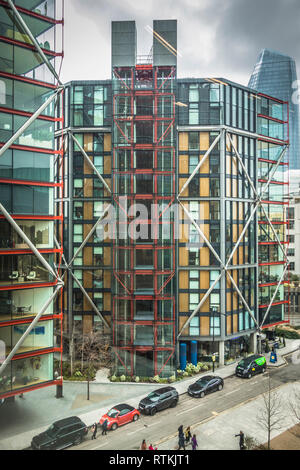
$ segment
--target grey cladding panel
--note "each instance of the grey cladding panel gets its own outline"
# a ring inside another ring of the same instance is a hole
[[[177,56],[172,53],[168,45],[172,46],[176,52],[177,50],[177,20],[154,20],[153,23],[153,31],[163,38],[168,44],[164,46],[156,37],[154,33],[153,38],[153,65],[176,65],[177,61]]]
[[[119,22],[112,22],[112,67],[117,66],[134,66],[136,62],[136,29],[134,21],[123,21]]]

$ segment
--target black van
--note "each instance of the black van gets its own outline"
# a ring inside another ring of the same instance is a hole
[[[250,356],[245,358],[240,361],[237,366],[235,372],[236,376],[251,378],[254,375],[265,372],[267,367],[266,363],[266,359],[264,356],[258,355],[252,355]]]
[[[84,436],[88,433],[88,428],[78,417],[75,416],[67,418],[55,422],[44,432],[32,438],[31,447],[34,450],[58,450],[62,449],[71,445],[78,445],[82,441]]]

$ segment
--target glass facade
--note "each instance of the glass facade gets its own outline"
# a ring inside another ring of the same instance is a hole
[[[20,339],[24,339],[0,374],[0,398],[11,396],[42,386],[55,383],[53,372],[53,352],[62,352],[54,336],[54,314],[58,322],[62,320],[62,313],[53,300],[44,308],[57,286],[58,280],[53,271],[60,269],[61,249],[54,245],[54,234],[61,242],[61,205],[55,203],[55,198],[61,195],[61,176],[58,170],[61,153],[56,147],[54,135],[57,117],[60,121],[63,115],[55,113],[55,98],[49,104],[0,157],[0,202],[21,230],[39,252],[40,257],[35,254],[27,242],[16,230],[12,222],[0,210],[0,340],[4,342],[6,359]],[[56,91],[55,76],[47,67],[32,41],[7,2],[2,2],[0,9],[0,96],[1,103],[0,124],[0,149]],[[56,36],[61,18],[61,3],[53,1],[20,1],[14,2],[18,11],[53,67],[59,65]],[[27,332],[33,320],[43,309],[43,313],[34,328]]]
[[[71,126],[73,134],[80,146],[74,141],[69,133],[67,138],[69,143],[69,151],[64,160],[64,208],[66,220],[65,227],[64,252],[67,260],[70,261],[84,242],[82,250],[77,254],[71,265],[72,273],[80,283],[84,290],[84,294],[72,276],[68,274],[64,302],[65,328],[70,332],[76,316],[76,329],[78,333],[85,333],[90,331],[100,318],[87,297],[91,299],[97,309],[109,325],[111,314],[111,281],[112,271],[111,248],[111,240],[106,234],[106,226],[100,223],[89,238],[88,235],[111,201],[111,195],[97,174],[99,173],[110,189],[111,185],[112,164],[111,159],[111,81],[83,82],[78,81],[67,84],[65,92],[65,128]],[[81,147],[86,156],[82,154]]]
[[[263,49],[260,54],[249,81],[249,87],[258,91],[289,103],[289,147],[287,157],[291,169],[300,169],[299,140],[300,131],[299,114],[299,107],[297,101],[293,98],[293,94],[296,93],[297,80],[296,65],[294,60],[290,57],[281,53],[267,49]],[[282,124],[278,127],[276,119],[287,121],[287,112],[283,110],[281,105],[274,102],[270,105],[272,109],[270,115],[264,103],[270,104],[270,100],[262,98],[261,99],[260,119],[261,133],[265,135],[272,135],[280,139],[287,139],[287,131],[283,136],[282,131]],[[274,120],[263,119],[265,115],[272,117]]]
[[[113,370],[118,375],[171,376],[178,366],[180,341],[186,342],[189,361],[192,341],[197,340],[198,360],[210,360],[212,352],[217,352],[217,360],[229,363],[253,348],[257,329],[283,321],[283,286],[277,287],[286,265],[284,250],[286,239],[285,207],[287,155],[282,159],[287,133],[287,104],[225,79],[176,78],[176,57],[158,53],[154,42],[152,61],[141,61],[136,58],[136,34],[134,22],[112,22],[112,81],[72,82],[67,87],[65,99],[66,128],[70,127],[74,135],[112,192],[108,191],[87,162],[79,148],[69,137],[69,152],[65,166],[65,215],[71,221],[65,224],[65,250],[70,260],[80,245],[85,244],[72,263],[73,273],[111,327],[111,340],[115,360]],[[75,279],[69,277],[64,309],[69,326],[73,324],[85,333],[92,328],[97,316]],[[154,26],[175,47],[176,29],[173,22],[157,21]],[[105,222],[87,239],[87,235],[111,201],[114,219],[105,216]],[[261,204],[257,204],[257,195],[263,195]],[[266,311],[274,294],[272,307]]]

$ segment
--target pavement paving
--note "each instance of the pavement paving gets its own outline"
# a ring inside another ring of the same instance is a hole
[[[55,387],[49,387],[25,394],[23,399],[18,397],[12,403],[5,403],[0,408],[0,450],[19,450],[29,447],[33,436],[45,430],[54,421],[68,416],[77,415],[90,427],[96,421],[110,408],[117,403],[125,402],[133,406],[137,406],[141,398],[162,384],[108,383],[106,378],[100,372],[97,376],[97,381],[90,383],[90,400],[86,401],[86,383],[64,381],[64,398],[55,399]],[[286,347],[278,350],[277,363],[273,364],[269,362],[270,354],[266,354],[267,362],[270,367],[282,367],[285,363],[284,356],[300,348],[300,340],[286,340]],[[234,374],[236,363],[215,369],[215,374],[223,378],[229,377]],[[195,376],[172,384],[176,387],[179,394],[185,393],[189,385],[195,381]],[[174,450],[175,444],[171,438],[160,445],[170,445]],[[208,439],[213,430],[210,428],[206,430]],[[240,406],[239,413],[244,415],[244,408]],[[224,413],[213,418],[220,420]],[[208,425],[212,427],[212,423],[205,423],[200,426]],[[238,426],[234,425],[235,434]],[[206,372],[197,376],[206,375]],[[251,406],[248,412],[252,413]]]

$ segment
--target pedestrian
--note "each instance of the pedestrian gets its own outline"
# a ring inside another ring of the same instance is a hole
[[[190,426],[188,426],[185,431],[184,433],[185,435],[185,440],[186,444],[188,444],[192,436],[191,435]]]
[[[178,448],[179,451],[182,447],[184,451],[185,449],[185,440],[184,435],[183,433],[179,435]]]
[[[192,448],[192,450],[196,450],[196,447],[198,447],[197,438],[196,440],[196,435],[194,434],[191,440]]]
[[[108,423],[107,419],[105,419],[102,425],[102,435],[107,435],[107,427]]]
[[[142,441],[141,448],[140,450],[147,450],[147,445],[145,439]]]
[[[96,439],[97,432],[98,426],[97,428],[97,423],[95,423],[92,427],[92,433],[93,431],[92,438],[90,439],[94,440],[92,439]]]
[[[239,442],[240,450],[244,450],[245,448],[244,439],[244,435],[243,431],[240,431],[240,433],[236,435],[235,436],[235,437],[239,437]]]
[[[151,443],[148,448],[148,450],[154,450],[154,449]]]
[[[183,429],[183,425],[180,425],[178,429],[178,436],[181,437],[179,436],[184,435]]]

